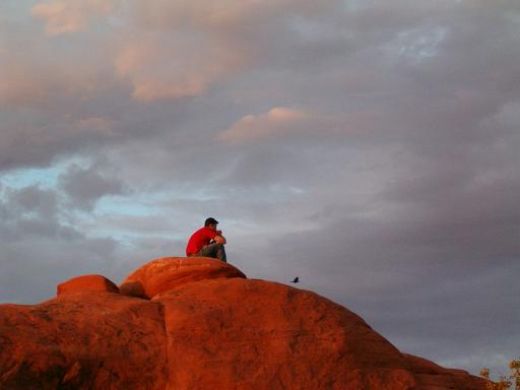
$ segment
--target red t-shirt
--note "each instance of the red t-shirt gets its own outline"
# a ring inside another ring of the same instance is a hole
[[[193,233],[188,242],[186,249],[186,255],[189,256],[198,253],[204,246],[209,244],[212,239],[219,234],[215,231],[207,227],[203,227]]]

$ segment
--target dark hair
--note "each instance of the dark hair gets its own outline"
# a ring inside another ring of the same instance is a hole
[[[206,227],[210,225],[217,225],[219,222],[215,219],[211,217],[205,220],[205,222],[204,226]]]

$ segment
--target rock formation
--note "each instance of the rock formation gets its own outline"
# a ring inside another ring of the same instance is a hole
[[[460,370],[446,369],[424,359],[403,354],[356,315],[345,308],[312,292],[268,281],[247,279],[244,274],[231,265],[207,258],[164,258],[150,262],[134,272],[118,287],[100,275],[80,276],[59,285],[57,297],[37,305],[0,305],[0,389],[305,389],[372,390],[436,389],[478,390],[486,388],[486,381]]]

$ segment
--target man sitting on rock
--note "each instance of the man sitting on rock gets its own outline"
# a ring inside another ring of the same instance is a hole
[[[206,257],[217,258],[224,262],[227,262],[226,253],[225,254],[224,244],[226,244],[226,240],[222,235],[222,231],[217,229],[218,221],[211,217],[206,219],[204,226],[192,234],[188,242],[186,249],[186,253],[188,257],[196,256],[201,257]]]

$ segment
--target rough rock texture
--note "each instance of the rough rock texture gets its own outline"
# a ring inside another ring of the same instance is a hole
[[[131,298],[112,293],[87,291],[83,294],[67,294],[39,305],[30,306],[14,305],[0,305],[0,389],[166,389],[168,371],[162,306],[158,303]]]
[[[79,276],[59,284],[57,287],[57,294],[58,296],[71,293],[91,291],[102,292],[109,292],[118,293],[119,289],[113,282],[101,275],[82,275],[84,276]]]
[[[0,389],[283,389],[400,390],[485,389],[486,382],[463,371],[446,369],[424,359],[403,354],[373,330],[356,314],[314,293],[271,282],[247,279],[238,269],[215,260],[202,258],[154,260],[130,275],[121,287],[121,291],[139,286],[146,299],[86,288],[82,294],[75,285],[74,294],[65,294],[36,306],[0,305]]]

